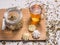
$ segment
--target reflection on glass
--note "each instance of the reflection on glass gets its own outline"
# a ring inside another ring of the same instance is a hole
[[[31,17],[32,22],[31,20],[31,24],[35,24],[39,23],[39,22],[41,19],[41,6],[39,4],[31,3],[29,8]]]

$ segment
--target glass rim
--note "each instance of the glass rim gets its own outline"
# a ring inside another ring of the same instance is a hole
[[[29,6],[29,10],[32,14],[32,10],[31,7],[36,4],[39,5],[41,11],[40,14],[42,13],[42,6],[41,8],[42,4],[38,1],[37,2],[35,1],[34,1],[30,3]]]
[[[20,22],[18,21],[22,19],[21,10],[19,10],[16,8],[17,9],[10,8],[5,12],[4,17],[6,22],[10,24],[14,24],[18,22]],[[8,18],[9,12],[13,12],[11,11],[16,11],[18,14],[19,15],[17,19],[13,21],[8,20]]]

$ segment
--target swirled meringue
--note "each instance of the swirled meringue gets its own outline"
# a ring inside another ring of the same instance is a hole
[[[37,30],[35,30],[32,35],[34,39],[35,38],[36,39],[40,37],[40,32]]]

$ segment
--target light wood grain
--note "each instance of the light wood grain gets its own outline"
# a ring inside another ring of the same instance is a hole
[[[0,40],[22,40],[21,37],[22,39],[22,34],[26,32],[29,32],[30,34],[29,40],[35,40],[37,39],[33,39],[31,35],[31,32],[28,31],[28,27],[27,23],[29,19],[30,16],[29,9],[22,9],[23,17],[23,25],[22,29],[21,29],[18,31],[13,32],[8,30],[4,30],[4,31],[1,30],[3,17],[4,13],[6,10],[7,9],[0,9]],[[41,34],[39,39],[36,40],[46,40],[46,28],[45,21],[46,23],[45,19],[43,20],[41,20],[40,25],[41,23],[41,27],[39,27],[39,30]]]

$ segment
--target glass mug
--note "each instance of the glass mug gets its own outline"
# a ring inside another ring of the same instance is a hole
[[[12,30],[16,30],[20,28],[21,26],[22,28],[22,15],[21,10],[20,10],[16,7],[11,8],[7,9],[7,10],[4,14],[4,21],[5,19],[4,23],[5,22],[3,26],[2,26],[3,31],[4,29],[3,28],[7,27],[8,29]],[[4,27],[4,25],[5,25],[5,26]]]
[[[38,21],[41,21],[41,17],[42,9],[40,5],[41,4],[39,4],[35,2],[31,2],[29,6],[29,9],[31,17],[31,24],[35,24],[34,25],[40,22]]]

